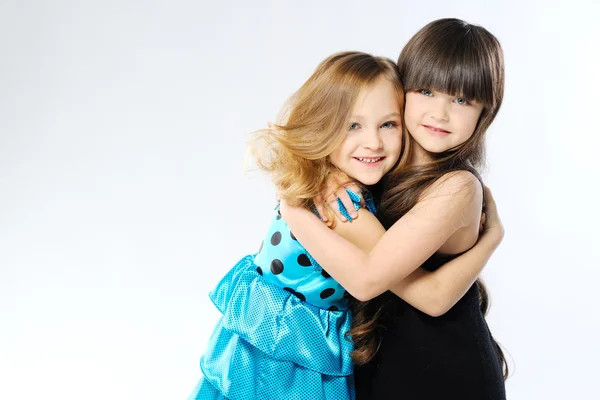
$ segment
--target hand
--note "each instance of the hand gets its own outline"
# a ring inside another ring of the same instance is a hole
[[[360,187],[345,174],[341,172],[331,173],[326,183],[325,196],[320,194],[314,198],[315,207],[324,223],[330,222],[325,209],[325,203],[332,209],[335,216],[342,222],[346,222],[347,220],[340,212],[337,199],[339,198],[342,203],[352,218],[354,219],[358,218],[358,213],[355,209],[353,203],[345,189],[346,188],[356,193],[361,193]]]
[[[504,236],[505,231],[502,223],[499,216],[496,204],[491,191],[487,186],[484,186],[485,198],[485,210],[482,214],[482,218],[483,234],[487,235],[492,234],[496,236],[499,242],[501,242]]]
[[[485,211],[482,211],[480,220],[480,224],[479,233],[480,235],[484,232],[486,224],[487,217]]]

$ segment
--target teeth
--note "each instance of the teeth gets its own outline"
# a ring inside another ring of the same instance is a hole
[[[381,157],[372,159],[369,158],[369,159],[357,157],[358,160],[362,162],[369,163],[373,163],[377,162],[381,160]]]

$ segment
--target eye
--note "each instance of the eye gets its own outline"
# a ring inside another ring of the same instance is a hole
[[[381,128],[387,129],[391,129],[395,128],[398,124],[394,121],[387,121],[381,125]]]
[[[426,89],[422,89],[418,91],[420,92],[420,93],[424,95],[429,97],[433,96],[433,92],[430,90]]]
[[[462,105],[468,105],[470,104],[469,101],[463,98],[456,98],[456,100],[455,100],[457,104]]]
[[[360,124],[356,123],[351,123],[349,126],[349,130],[356,130],[360,128]]]

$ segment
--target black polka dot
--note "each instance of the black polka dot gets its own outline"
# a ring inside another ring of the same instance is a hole
[[[290,235],[293,240],[297,240],[297,239],[291,231],[290,230]]]
[[[260,247],[258,251],[259,254],[262,250],[264,243],[264,239],[261,243]]]
[[[283,272],[284,268],[283,263],[278,259],[274,259],[271,263],[270,268],[272,273],[276,275],[277,275]]]
[[[331,276],[324,270],[322,270],[321,273],[322,276],[326,278],[328,278]]]
[[[278,245],[281,241],[282,236],[280,232],[278,231],[272,235],[270,242],[274,246]]]
[[[256,270],[258,274],[262,276],[263,274],[262,268],[261,267],[257,267]]]
[[[331,288],[329,288],[324,290],[320,293],[320,297],[323,299],[329,298],[331,296],[335,293],[335,289]]]
[[[284,291],[285,290],[299,298],[302,301],[306,301],[306,297],[302,294],[298,292],[297,292],[293,289],[288,287],[284,287]]]
[[[306,254],[302,253],[304,254],[300,254],[297,259],[298,264],[304,267],[307,267],[312,266],[311,262],[309,258]]]
[[[329,307],[327,310],[330,311],[339,311],[338,307],[334,306]]]
[[[276,219],[278,220],[282,218],[282,216],[280,211],[278,208]]]

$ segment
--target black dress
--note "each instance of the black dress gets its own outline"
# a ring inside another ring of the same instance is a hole
[[[380,333],[382,338],[381,345],[374,359],[366,365],[355,368],[355,380],[358,400],[372,399],[431,400],[447,399],[476,400],[498,400],[506,398],[501,362],[496,346],[480,308],[480,290],[476,282],[455,306],[441,317],[432,317],[419,311],[390,292],[379,297],[378,302],[385,303],[386,311],[381,320],[383,328]],[[430,270],[435,270],[450,258],[433,257],[423,266]]]

